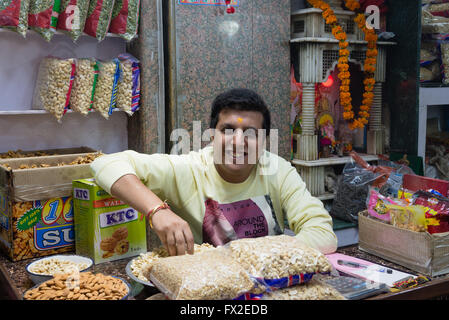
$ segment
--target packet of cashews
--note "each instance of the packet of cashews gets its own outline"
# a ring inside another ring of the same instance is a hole
[[[55,57],[46,57],[40,62],[37,80],[34,93],[32,109],[42,109],[46,110],[55,116],[59,123],[61,121],[61,117],[68,111],[71,92],[76,69],[76,59],[73,58],[63,59]]]
[[[74,111],[78,112],[84,115],[86,115],[93,110],[93,101],[95,92],[96,84],[98,80],[99,71],[97,63],[95,59],[85,58],[77,59],[76,73],[71,94],[70,101],[70,108]]]
[[[231,252],[232,257],[241,264],[251,277],[258,285],[260,291],[266,290],[267,291],[289,287],[297,284],[306,283],[312,279],[315,274],[320,273],[330,273],[332,266],[325,256],[319,251],[313,248],[308,247],[295,237],[286,235],[278,235],[253,238],[248,238],[238,239],[230,242],[225,245]]]
[[[118,58],[120,62],[120,76],[118,84],[117,98],[117,102],[116,107],[126,112],[130,116],[139,109],[140,105],[140,75],[139,60],[130,54],[126,53],[118,55]]]
[[[97,63],[99,70],[98,80],[97,80],[93,102],[93,106],[94,110],[98,111],[104,118],[108,119],[111,114],[116,107],[117,91],[118,81],[120,77],[120,61],[116,58],[109,61],[97,61]]]

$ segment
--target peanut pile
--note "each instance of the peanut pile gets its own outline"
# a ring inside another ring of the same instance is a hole
[[[78,280],[76,276],[68,274],[57,274],[54,278],[43,283],[37,287],[26,292],[24,296],[25,300],[119,300],[123,298],[128,294],[129,288],[123,281],[117,278],[99,273],[95,274],[88,272],[80,272]]]

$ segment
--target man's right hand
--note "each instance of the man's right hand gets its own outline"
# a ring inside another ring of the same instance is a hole
[[[192,233],[188,223],[169,209],[162,209],[153,214],[152,221],[153,228],[170,255],[181,255],[187,253],[193,254],[194,248],[194,242]],[[118,179],[111,187],[111,194],[115,197],[123,201],[141,213],[149,212],[150,209],[162,203],[162,200],[153,193],[149,188],[144,185],[136,175],[132,174],[127,174]]]
[[[194,250],[194,238],[188,223],[169,209],[163,209],[156,212],[152,217],[152,221],[153,229],[170,255],[171,256],[178,255],[182,255],[186,253],[193,254]]]

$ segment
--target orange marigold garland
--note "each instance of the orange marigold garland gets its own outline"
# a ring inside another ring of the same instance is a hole
[[[339,57],[337,67],[339,71],[338,77],[341,81],[340,92],[340,104],[343,108],[343,119],[353,121],[349,123],[349,127],[352,131],[357,128],[363,128],[368,122],[370,108],[374,99],[373,90],[375,82],[374,75],[376,69],[377,55],[377,36],[373,29],[366,28],[366,21],[363,13],[357,13],[354,20],[360,29],[364,32],[367,45],[366,58],[364,64],[365,79],[364,80],[364,90],[362,104],[358,113],[359,118],[354,118],[355,115],[353,111],[351,94],[350,93],[350,84],[349,59],[350,53],[347,48],[349,44],[347,40],[347,36],[343,29],[339,24],[335,15],[329,4],[321,0],[307,0],[313,7],[323,10],[322,15],[328,25],[332,25],[332,33],[339,42]],[[360,8],[359,2],[354,0],[345,0],[345,6],[353,12]]]

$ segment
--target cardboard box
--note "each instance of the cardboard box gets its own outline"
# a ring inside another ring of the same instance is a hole
[[[359,249],[405,267],[416,272],[430,276],[436,276],[449,273],[449,233],[437,234],[430,234],[427,232],[416,232],[406,229],[402,229],[376,219],[370,218],[367,211],[363,211],[359,213]]]
[[[4,159],[0,160],[0,164],[8,163],[12,170],[0,166],[0,248],[13,261],[71,251],[75,250],[74,241],[72,186],[72,180],[91,176],[90,164],[83,164],[26,169],[19,169],[20,165],[36,163],[36,157],[28,158]],[[78,158],[79,154],[69,154],[60,156],[38,157],[38,162],[53,165],[63,162],[68,163]]]
[[[65,148],[54,149],[34,150],[24,151],[20,150],[16,150],[0,153],[0,159],[22,158],[35,157],[43,157],[36,154],[46,154],[45,157],[53,156],[68,155],[84,155],[90,153],[97,152],[97,150],[88,147],[82,146],[83,147]],[[14,155],[19,154],[23,155],[21,158]]]
[[[74,215],[75,213],[75,232],[76,254],[87,256],[93,259],[95,264],[131,257],[147,252],[146,229],[146,219],[140,219],[140,213],[119,200],[114,198],[95,183],[95,179],[81,179],[73,181]]]

